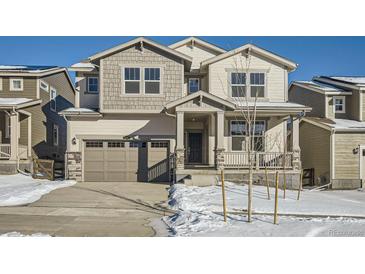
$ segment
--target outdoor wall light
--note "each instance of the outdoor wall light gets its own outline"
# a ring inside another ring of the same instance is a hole
[[[353,154],[358,154],[359,150],[358,146],[357,148],[354,148],[353,150]]]
[[[76,145],[76,138],[74,138],[76,137],[72,138],[72,144],[75,145]]]

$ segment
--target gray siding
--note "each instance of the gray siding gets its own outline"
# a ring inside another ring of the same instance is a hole
[[[300,139],[301,157],[303,169],[314,168],[315,175],[314,175],[316,185],[320,182],[322,184],[329,183],[330,177],[330,131],[324,129],[303,121],[300,124]]]
[[[325,95],[293,85],[290,90],[289,93],[289,101],[305,105],[306,106],[312,107],[312,111],[309,113],[307,113],[307,116],[318,117],[322,117],[322,118],[326,117],[325,108],[326,101],[325,100]]]
[[[102,80],[102,94],[103,110],[160,110],[166,102],[172,101],[183,96],[183,65],[180,60],[173,56],[168,55],[164,52],[146,45],[142,53],[138,47],[134,46],[104,58],[101,62]],[[162,67],[162,94],[158,95],[126,95],[122,94],[123,83],[122,82],[122,67],[130,65],[133,66],[155,66]]]

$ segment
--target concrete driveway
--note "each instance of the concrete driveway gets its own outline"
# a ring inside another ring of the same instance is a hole
[[[74,186],[56,190],[44,196],[36,202],[26,206],[10,207],[0,207],[0,234],[15,231],[25,234],[31,234],[40,232],[56,236],[165,236],[167,231],[159,220],[162,216],[168,215],[169,211],[164,204],[167,199],[167,191],[168,185],[149,183],[129,183],[121,182],[117,183],[99,182],[97,183],[78,183]],[[158,230],[151,227],[151,220],[155,225]]]

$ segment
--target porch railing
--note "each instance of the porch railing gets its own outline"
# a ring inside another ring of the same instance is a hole
[[[9,159],[11,154],[11,148],[10,144],[0,144],[0,159]]]
[[[253,168],[260,169],[264,168],[273,169],[281,169],[285,167],[287,169],[291,169],[293,166],[293,152],[282,153],[283,152],[252,152],[251,157],[252,161],[251,162]],[[248,152],[240,151],[233,152],[223,152],[224,160],[224,168],[249,168],[249,163],[250,165],[249,159]]]

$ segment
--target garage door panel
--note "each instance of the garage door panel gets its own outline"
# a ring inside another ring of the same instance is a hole
[[[127,142],[120,145],[120,141],[90,141],[90,143],[99,146],[97,147],[85,147],[84,154],[84,171],[85,181],[153,181],[169,181],[168,154],[168,149],[166,144],[163,144],[163,147],[151,147],[151,143],[147,144],[146,142],[131,142],[130,148]]]

